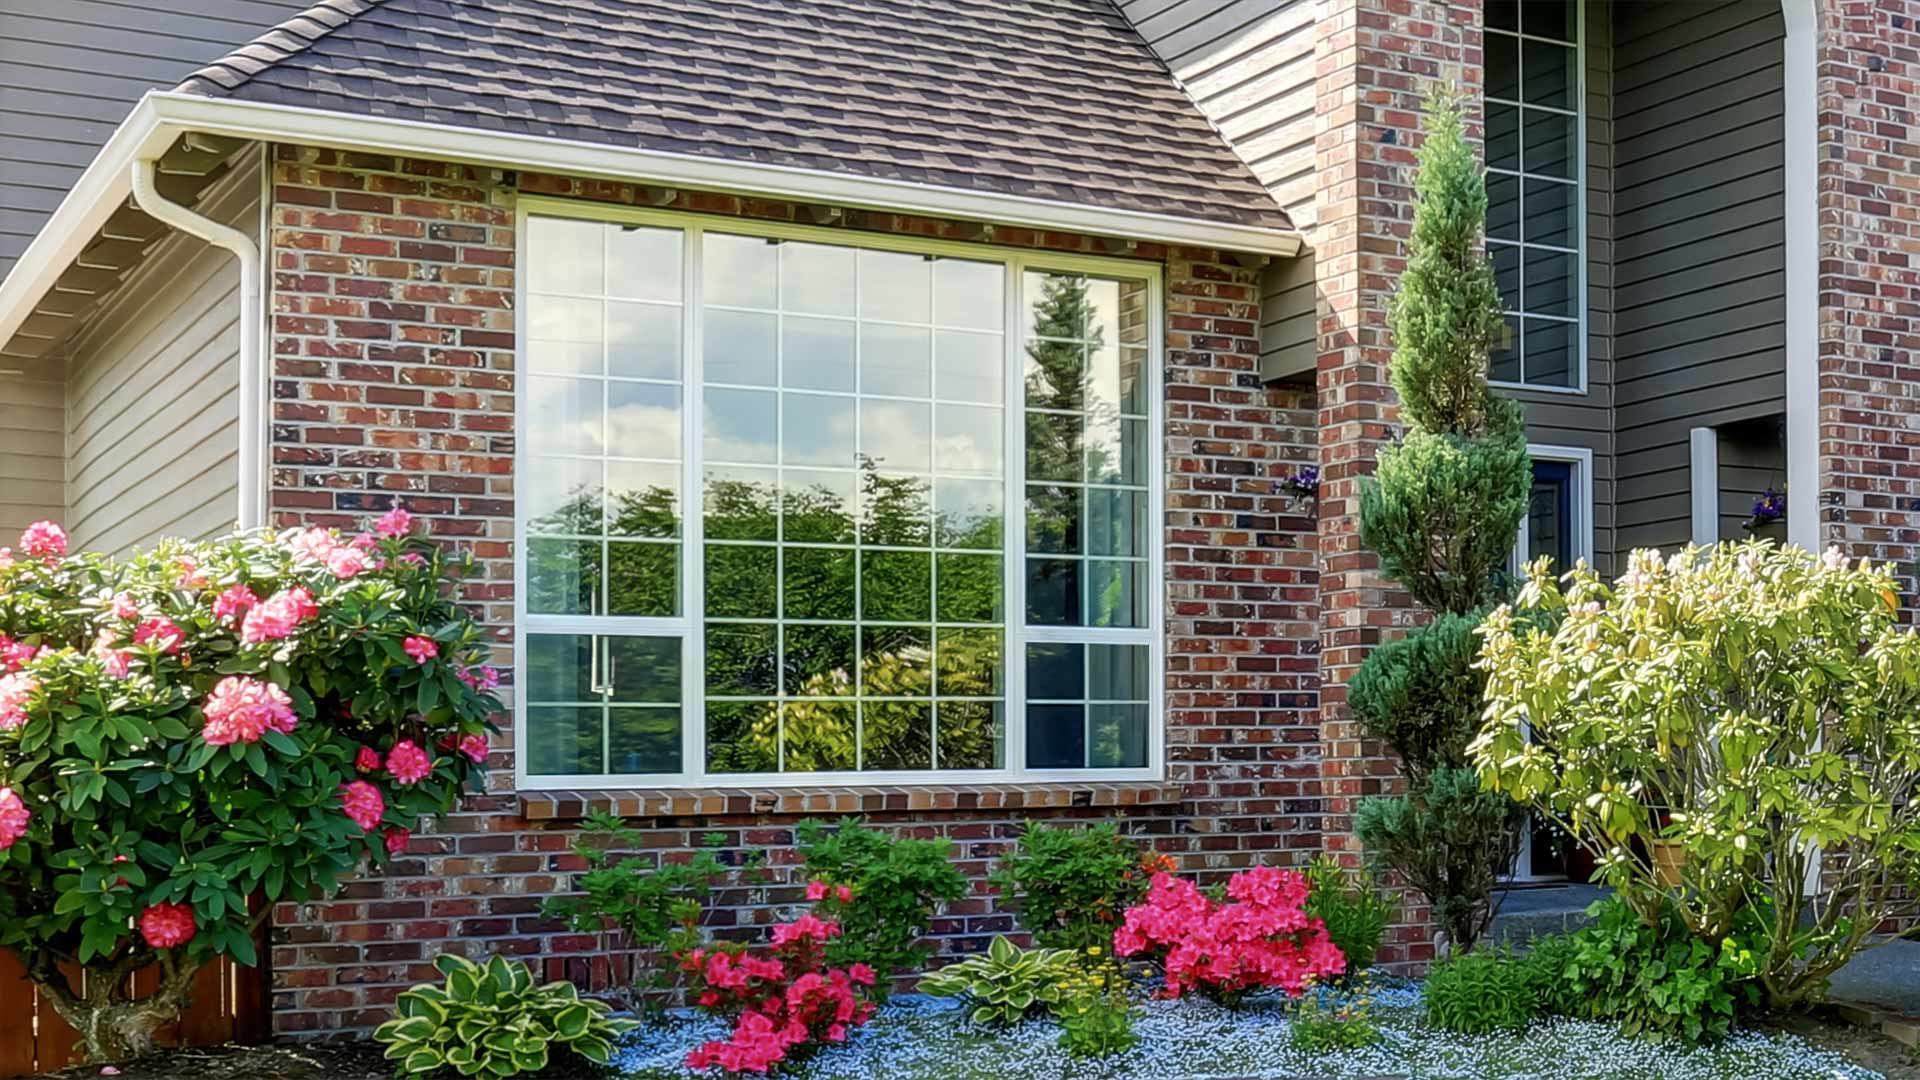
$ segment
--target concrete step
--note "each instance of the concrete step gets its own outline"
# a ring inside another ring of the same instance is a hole
[[[1593,921],[1585,914],[1589,905],[1608,894],[1609,890],[1597,885],[1565,883],[1539,886],[1516,886],[1496,893],[1500,906],[1489,932],[1489,940],[1524,947],[1534,939],[1547,934],[1570,932],[1585,927]]]

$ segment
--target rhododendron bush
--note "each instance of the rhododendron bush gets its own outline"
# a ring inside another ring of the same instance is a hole
[[[14,952],[96,1060],[126,1056],[151,1046],[151,1030],[179,1013],[196,970],[215,955],[255,963],[254,932],[272,901],[322,895],[364,857],[380,862],[403,850],[421,817],[448,810],[463,787],[477,787],[497,702],[482,631],[453,600],[456,577],[467,568],[412,532],[405,511],[393,511],[360,536],[316,530],[248,533],[201,543],[172,541],[125,559],[70,553],[59,526],[39,522],[0,555],[0,945]],[[140,1001],[126,999],[127,974],[151,964],[161,971],[160,989]],[[60,971],[70,961],[87,969],[84,985]]]
[[[1226,887],[1227,903],[1217,902],[1189,880],[1163,872],[1154,875],[1145,902],[1128,910],[1123,925],[1114,932],[1115,953],[1121,956],[1145,955],[1156,959],[1164,969],[1166,994],[1175,997],[1193,989],[1229,1003],[1254,990],[1277,988],[1297,997],[1312,978],[1329,978],[1345,973],[1346,958],[1329,938],[1324,922],[1303,910],[1311,888],[1303,874],[1269,867],[1259,867],[1232,876]]]

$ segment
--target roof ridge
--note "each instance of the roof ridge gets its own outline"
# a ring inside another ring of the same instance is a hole
[[[179,91],[215,96],[230,93],[267,68],[313,46],[322,38],[378,5],[383,0],[318,0],[311,7],[283,21],[246,43],[188,75],[175,89]]]

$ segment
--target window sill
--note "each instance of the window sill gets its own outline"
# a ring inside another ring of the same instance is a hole
[[[825,814],[840,815],[888,812],[997,811],[1105,807],[1117,808],[1174,804],[1183,800],[1181,785],[1165,781],[1112,781],[1077,783],[1056,781],[1016,784],[814,787],[810,788],[731,788],[525,791],[518,793],[520,816],[529,821],[572,821],[595,812],[611,812],[623,818]]]

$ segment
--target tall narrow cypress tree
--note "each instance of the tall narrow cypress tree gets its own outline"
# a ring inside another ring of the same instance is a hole
[[[1487,379],[1490,351],[1505,329],[1494,272],[1481,247],[1487,203],[1483,170],[1465,138],[1457,101],[1439,90],[1429,97],[1415,189],[1415,214],[1407,264],[1389,316],[1396,344],[1390,368],[1406,429],[1400,443],[1380,450],[1377,471],[1361,490],[1361,540],[1379,555],[1383,570],[1436,616],[1427,626],[1373,651],[1349,684],[1349,702],[1358,720],[1399,755],[1409,785],[1405,796],[1366,799],[1356,811],[1356,830],[1363,845],[1425,895],[1452,948],[1469,950],[1491,922],[1493,888],[1514,857],[1521,821],[1513,803],[1500,794],[1481,791],[1465,752],[1478,724],[1484,680],[1471,666],[1479,648],[1473,632],[1483,610],[1504,597],[1506,564],[1527,505],[1531,473],[1520,406],[1491,392]]]

